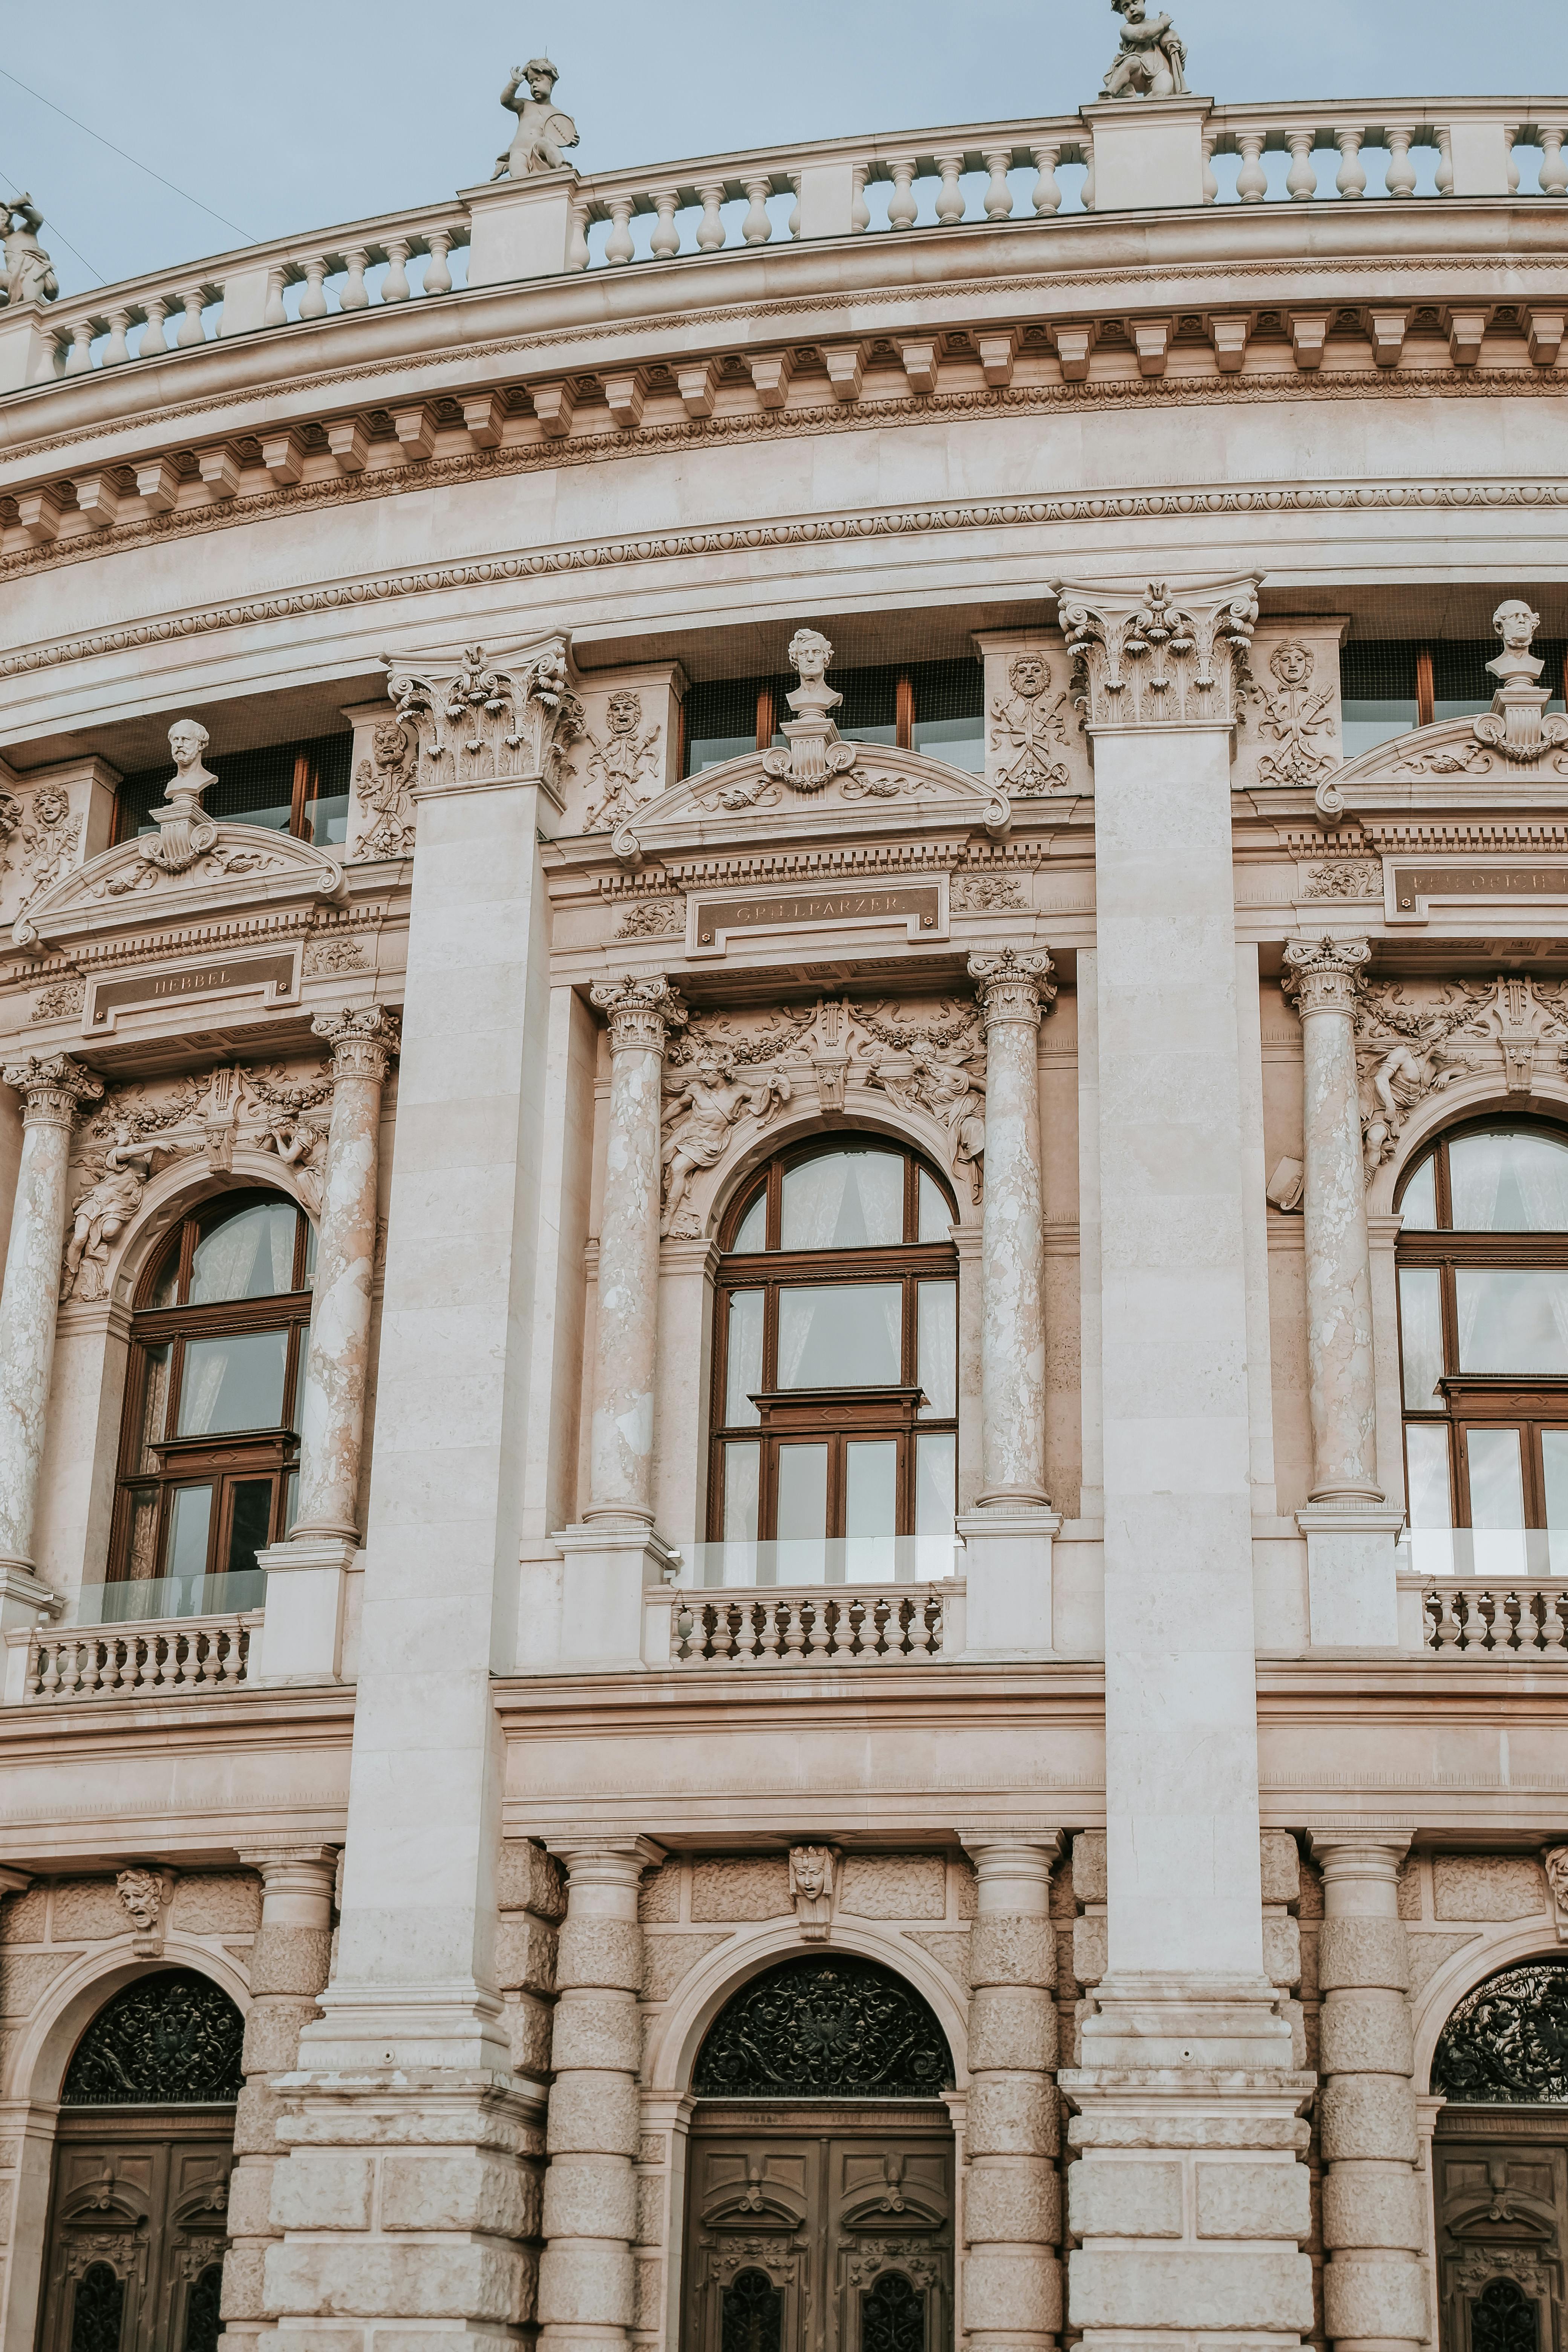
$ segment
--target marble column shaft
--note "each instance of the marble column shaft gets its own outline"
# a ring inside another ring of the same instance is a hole
[[[590,992],[594,1003],[609,1015],[612,1066],[605,1172],[600,1222],[590,1463],[591,1499],[584,1517],[627,1524],[652,1523],[652,1464],[661,1175],[663,1057],[668,1031],[686,1024],[687,1012],[667,979],[627,979],[595,984]]]
[[[1323,1872],[1324,1917],[1319,1933],[1321,2145],[1326,2172],[1322,2200],[1323,2242],[1329,2256],[1323,2281],[1326,2331],[1341,2352],[1371,2352],[1372,2346],[1426,2341],[1428,2331],[1415,2107],[1406,1929],[1398,1916],[1397,1872],[1408,1844],[1407,1832],[1378,1839],[1363,1831],[1313,1831],[1313,1853]]]
[[[291,1533],[357,1540],[359,1485],[367,1381],[377,1213],[379,1128],[383,1083],[396,1044],[396,1016],[374,1007],[314,1019],[311,1030],[332,1045],[333,1094],[317,1247],[313,1307],[302,1399],[300,1505]]]
[[[966,2340],[973,2352],[1051,2346],[1062,2320],[1061,2274],[1056,2249],[1060,2238],[1059,2116],[1054,2077],[1058,2056],[1056,1937],[1049,1916],[1050,1872],[1058,1840],[1024,1843],[966,1833],[963,1841],[978,1869],[977,1913],[971,1935],[964,2238],[963,2305]]]
[[[644,1838],[569,1840],[552,1848],[569,1867],[566,1917],[560,1930],[552,2053],[554,2081],[549,2095],[542,2229],[546,2244],[540,2268],[538,2313],[545,2352],[581,2352],[626,2341],[635,2313],[633,2245],[638,2237],[634,2160],[638,2150],[642,1933],[637,1916],[637,1884],[644,1868],[662,1859],[662,1850]]]
[[[73,1121],[83,1106],[101,1098],[102,1082],[66,1055],[5,1066],[3,1078],[25,1097],[23,1142],[0,1302],[0,1565],[32,1569],[37,1505],[57,1327],[68,1194],[68,1172]]]
[[[228,2244],[224,2265],[221,2352],[245,2352],[277,2335],[265,2314],[263,2270],[267,2247],[282,2234],[270,2221],[273,2175],[280,2154],[275,2137],[279,2104],[267,2079],[297,2065],[301,2027],[320,2013],[316,1997],[328,1982],[336,1855],[332,1848],[305,1846],[241,1853],[241,1860],[259,1873],[262,1882],[261,1919],[248,1960],[252,2005],[247,2015],[241,2061],[247,2077],[236,2114],[235,2164],[229,2183]]]
[[[1016,953],[1010,947],[996,955],[976,954],[968,962],[984,1015],[987,1051],[983,1250],[983,1427],[982,1488],[977,1504],[1044,1504],[1047,1499],[1045,1479],[1045,1343],[1037,1046],[1039,1022],[1055,997],[1048,955]]]
[[[1304,1199],[1310,1404],[1313,1453],[1312,1503],[1376,1503],[1384,1498],[1377,1478],[1375,1397],[1369,1252],[1355,1043],[1355,1005],[1359,976],[1371,953],[1366,941],[1292,942],[1286,947],[1287,982],[1302,1024],[1304,1067]]]

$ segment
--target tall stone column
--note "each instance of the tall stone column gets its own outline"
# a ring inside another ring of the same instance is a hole
[[[590,1495],[582,1524],[555,1533],[566,1559],[562,1605],[562,1664],[606,1670],[642,1664],[644,1591],[672,1556],[653,1532],[653,1444],[658,1325],[664,1055],[669,1033],[689,1018],[679,996],[664,976],[594,983],[589,996],[609,1019],[611,1074],[605,1174],[599,1234],[589,1462]]]
[[[1396,1874],[1410,1841],[1408,1830],[1377,1837],[1358,1827],[1311,1831],[1312,1851],[1323,1872],[1324,1916],[1318,1937],[1321,2013],[1321,2144],[1326,2172],[1322,2198],[1325,2326],[1339,2352],[1362,2352],[1426,2340],[1429,2332],[1415,2109],[1406,1930],[1398,1915]]]
[[[1049,1916],[1050,1872],[1059,1842],[1057,1832],[1029,1843],[966,1831],[963,1842],[977,1864],[977,1913],[971,1933],[966,2174],[963,2204],[965,2245],[963,2302],[969,2352],[1018,2352],[1053,2345],[1061,2319],[1058,2102],[1053,2079],[1058,2057],[1056,1937]]]
[[[1377,1426],[1369,1249],[1354,1020],[1361,977],[1371,953],[1367,941],[1324,940],[1285,946],[1286,992],[1293,998],[1302,1024],[1304,1072],[1304,1196],[1308,1361],[1314,1475],[1308,1509],[1298,1519],[1308,1539],[1310,1631],[1314,1646],[1392,1646],[1397,1643],[1397,1597],[1394,1546],[1403,1515],[1386,1511],[1377,1476]]]
[[[302,1391],[300,1505],[286,1540],[259,1556],[269,1575],[260,1681],[271,1684],[332,1679],[341,1664],[345,1578],[359,1543],[359,1488],[366,1394],[377,1218],[379,1138],[382,1088],[398,1041],[398,1014],[375,1005],[314,1019],[311,1030],[332,1048],[332,1104],[318,1230],[313,1307]]]
[[[16,1622],[32,1622],[38,1609],[58,1599],[35,1575],[36,1510],[46,1438],[46,1423],[56,1336],[68,1193],[68,1174],[73,1122],[83,1108],[101,1098],[103,1084],[92,1074],[64,1054],[6,1065],[0,1076],[25,1098],[23,1141],[0,1302],[0,1603],[21,1603],[26,1611]]]
[[[317,1998],[328,1980],[337,1853],[326,1846],[302,1845],[243,1851],[238,1858],[259,1873],[262,1882],[261,1918],[248,1961],[252,2005],[247,2017],[242,2063],[247,2079],[237,2108],[234,2169],[229,2179],[228,2244],[224,2264],[220,2352],[254,2352],[276,2341],[275,2326],[265,2315],[263,2272],[267,2248],[282,2235],[270,2218],[274,2173],[280,2155],[275,2129],[281,2104],[268,2079],[297,2065],[302,2025],[320,2014]]]
[[[638,2150],[639,1994],[642,1980],[643,1937],[637,1914],[640,1872],[663,1858],[663,1849],[643,1837],[566,1839],[550,1847],[569,1868],[566,1916],[560,1931],[552,2054],[554,2080],[549,2096],[539,2311],[542,2352],[592,2352],[627,2343],[634,2315],[634,2245],[638,2235],[634,2161]]]
[[[1006,950],[969,959],[986,1035],[985,1124],[982,1249],[982,1468],[976,1507],[959,1522],[967,1549],[967,1654],[987,1656],[1048,1651],[1052,1644],[1051,1538],[1062,1524],[1050,1507],[1045,1481],[1045,1320],[1037,1041],[1040,1020],[1056,998],[1049,956]]]
[[[1293,2071],[1291,2026],[1263,1965],[1253,1600],[1246,1179],[1237,1013],[1230,775],[1237,686],[1258,607],[1251,580],[1133,590],[1059,588],[1060,616],[1084,682],[1095,772],[1106,1643],[1107,1968],[1081,2028],[1079,2067],[1058,2074],[1079,2159],[1068,2169],[1069,2319],[1089,2347],[1194,2344],[1220,2333],[1289,2345],[1312,2323],[1303,2108],[1312,2080]]]

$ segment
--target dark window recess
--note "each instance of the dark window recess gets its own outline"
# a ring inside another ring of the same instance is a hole
[[[763,1971],[739,1990],[716,2017],[699,2054],[692,2086],[698,2097],[825,2098],[933,2098],[952,2084],[952,2062],[942,2028],[928,2004],[909,1983],[876,1962],[847,1954],[827,1958],[793,1958]]]
[[[245,751],[205,754],[205,762],[218,780],[205,793],[204,805],[213,818],[288,833],[321,846],[341,845],[346,838],[353,736],[346,732]],[[118,792],[118,839],[158,830],[150,812],[163,802],[174,770],[171,763],[125,777]]]
[[[889,2271],[879,2277],[862,2303],[862,2352],[926,2352],[925,2298],[904,2274]]]
[[[1420,642],[1416,640],[1354,641],[1341,648],[1343,748],[1346,759],[1353,759],[1383,741],[1432,721],[1479,713],[1489,709],[1496,683],[1485,667],[1501,648],[1497,638]],[[1545,663],[1541,678],[1557,696],[1550,708],[1561,711],[1567,641],[1537,638],[1532,651]]]
[[[1500,2277],[1492,2279],[1470,2305],[1470,2340],[1472,2352],[1539,2352],[1539,2310],[1514,2281]]]
[[[78,2284],[74,2301],[69,2352],[120,2352],[122,2330],[125,2282],[107,2263],[93,2263],[87,2267]]]
[[[721,2352],[782,2352],[783,2294],[762,2271],[750,2269],[740,2272],[731,2284],[721,2291]]]
[[[847,740],[921,751],[974,773],[984,768],[984,668],[979,659],[963,659],[830,670],[827,681],[844,698],[834,715],[840,735]],[[780,728],[790,713],[786,697],[797,682],[792,674],[711,681],[690,688],[684,707],[688,774],[785,740]]]
[[[214,1980],[190,1970],[165,1970],[133,1981],[112,1998],[89,2023],[70,2060],[61,2097],[64,2106],[229,2103],[237,2100],[243,2080],[240,2060],[245,2021],[232,2000]]]

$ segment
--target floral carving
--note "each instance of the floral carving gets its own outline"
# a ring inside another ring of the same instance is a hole
[[[1000,908],[1021,908],[1026,904],[1021,880],[1016,875],[966,874],[955,877],[951,887],[951,905],[958,911],[978,912]]]
[[[1310,868],[1302,896],[1306,898],[1353,900],[1383,896],[1383,872],[1378,863],[1367,860],[1339,860],[1314,865]]]
[[[1431,2087],[1454,2102],[1493,2104],[1568,2104],[1568,1966],[1557,1961],[1536,1961],[1505,1970],[1481,1983],[1458,2002],[1440,2034],[1432,2063]]]
[[[80,1013],[85,1003],[85,979],[74,975],[52,983],[39,992],[34,1001],[30,1020],[34,1022],[72,1017]]]
[[[304,950],[304,971],[308,976],[326,976],[366,969],[367,960],[363,946],[354,939],[340,935],[307,940]]]
[[[671,936],[683,932],[685,926],[684,901],[679,898],[658,898],[637,901],[624,911],[616,934],[617,939]]]
[[[373,731],[371,758],[360,761],[355,779],[360,808],[373,819],[360,834],[353,853],[356,858],[396,858],[411,855],[415,846],[415,810],[412,797],[416,753],[410,733],[399,719],[379,721]]]
[[[1098,727],[1154,727],[1232,721],[1259,606],[1251,580],[1181,603],[1163,583],[1152,583],[1142,599],[1063,585],[1058,589],[1059,618],[1082,685],[1089,723]]]
[[[1510,1094],[1527,1096],[1532,1091],[1537,1055],[1542,1046],[1568,1066],[1568,985],[1510,975],[1489,981],[1444,983],[1434,996],[1414,996],[1405,983],[1384,983],[1363,989],[1358,1017],[1357,1052],[1368,1181],[1393,1154],[1408,1115],[1426,1097],[1497,1057]]]
[[[991,709],[990,749],[1001,752],[1010,763],[1001,768],[996,781],[1014,797],[1037,797],[1070,788],[1068,770],[1053,753],[1068,744],[1063,711],[1068,698],[1065,688],[1049,700],[1045,698],[1053,677],[1045,655],[1027,649],[1011,657],[1008,667],[1009,696],[996,698]]]
[[[488,659],[481,646],[469,646],[455,670],[409,663],[384,655],[396,722],[412,727],[419,746],[422,783],[508,779],[540,782],[559,801],[571,771],[565,752],[584,733],[583,704],[572,688],[563,643],[557,642],[526,656],[513,667]]]
[[[58,786],[44,783],[34,793],[21,822],[18,845],[21,859],[6,858],[7,867],[20,864],[23,884],[18,911],[61,877],[73,864],[81,835],[82,817],[71,815],[68,793]]]
[[[813,1957],[790,1959],[751,1979],[729,2001],[711,2025],[697,2061],[693,2085],[699,2096],[933,2097],[952,2080],[952,2059],[936,2017],[915,1990],[890,1971],[858,1957]]]
[[[136,1979],[110,2000],[92,2020],[71,2058],[61,2095],[65,2106],[233,2102],[243,2085],[241,2056],[245,2021],[220,1986],[208,1978],[183,1970],[168,1970]]]
[[[641,695],[624,688],[609,694],[605,708],[605,733],[602,741],[585,724],[582,732],[590,748],[589,766],[599,797],[584,811],[584,832],[612,830],[626,822],[658,789],[657,750],[663,729],[657,723],[644,731]]]

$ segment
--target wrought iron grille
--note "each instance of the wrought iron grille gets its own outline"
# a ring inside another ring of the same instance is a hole
[[[216,2352],[222,2326],[220,2312],[222,2273],[221,2263],[212,2263],[204,2269],[193,2284],[187,2304],[185,2330],[183,2352]]]
[[[761,2270],[742,2270],[721,2293],[721,2352],[781,2352],[783,2295]]]
[[[71,2058],[62,2095],[62,2104],[74,2106],[230,2103],[237,2099],[243,2082],[240,2058],[244,2019],[217,1984],[192,1971],[168,1970],[132,1982],[109,2001],[89,2024]]]
[[[1489,2283],[1479,2297],[1471,2302],[1470,2352],[1539,2352],[1539,2310],[1514,2281],[1500,2278]]]
[[[1568,2105],[1568,1964],[1542,1960],[1506,1970],[1479,1984],[1457,2005],[1439,2037],[1433,2063],[1431,2088],[1459,2103]]]
[[[885,2273],[865,2296],[862,2305],[861,2352],[925,2352],[925,2299],[901,2273]]]
[[[73,2306],[69,2352],[120,2352],[122,2326],[125,2283],[108,2263],[90,2263],[78,2282]]]
[[[699,2054],[693,2083],[697,2095],[709,2097],[932,2098],[953,2081],[950,2050],[935,2016],[920,1994],[892,1972],[861,1958],[793,1958],[762,1973],[735,1994],[715,2020]]]

